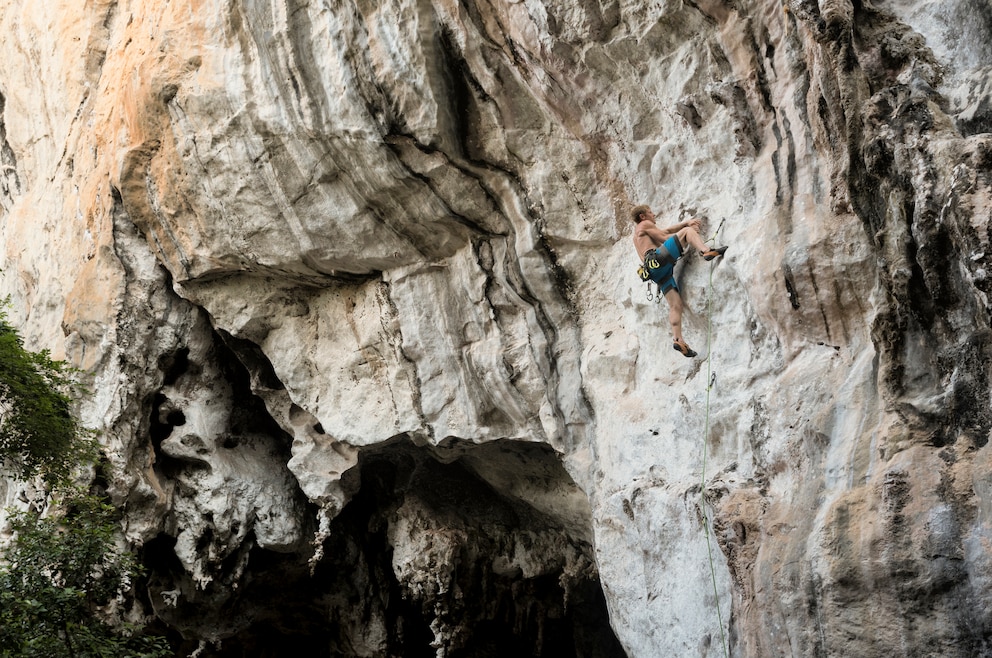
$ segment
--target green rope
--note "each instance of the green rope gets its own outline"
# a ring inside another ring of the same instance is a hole
[[[715,375],[712,371],[712,333],[711,304],[714,268],[716,264],[715,259],[710,265],[707,293],[707,380],[705,414],[705,423],[703,436],[700,505],[703,516],[709,563],[720,631],[721,641],[725,657],[729,658],[729,652],[725,635],[721,612],[719,591],[717,586],[710,533],[710,525],[706,510],[705,492],[706,486],[706,477],[707,439],[709,435],[710,417],[710,394],[714,383]],[[711,240],[717,236],[722,228],[723,220],[720,225]]]

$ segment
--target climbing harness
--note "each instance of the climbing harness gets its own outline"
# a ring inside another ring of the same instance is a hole
[[[667,250],[657,247],[646,252],[644,256],[644,262],[637,268],[637,274],[642,281],[646,282],[647,290],[647,300],[660,304],[663,295],[661,289],[661,283],[651,281],[651,272],[666,266],[670,264],[673,265],[678,261]],[[651,286],[655,282],[655,292],[652,292]]]
[[[645,253],[643,269],[650,270],[657,269],[670,264],[674,265],[677,260],[668,252],[667,248],[662,252],[660,246],[650,250]]]
[[[712,371],[712,348],[711,294],[713,282],[713,273],[716,262],[710,261],[709,282],[707,288],[707,380],[704,431],[703,435],[700,498],[700,508],[702,512],[705,532],[710,570],[723,650],[725,657],[729,658],[729,652],[726,641],[720,606],[719,592],[716,581],[715,570],[710,532],[710,523],[706,510],[706,502],[705,498],[706,482],[707,439],[709,434],[710,418],[710,402],[711,392],[716,382],[716,373]],[[722,229],[725,217],[720,223],[715,233],[707,242],[715,239]]]

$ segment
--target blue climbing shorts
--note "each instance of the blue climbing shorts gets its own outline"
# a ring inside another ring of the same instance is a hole
[[[677,237],[672,236],[667,239],[663,245],[645,253],[644,260],[644,266],[648,270],[651,280],[658,284],[660,291],[662,295],[673,289],[679,291],[677,283],[674,277],[674,267],[677,261],[681,257],[682,253]]]

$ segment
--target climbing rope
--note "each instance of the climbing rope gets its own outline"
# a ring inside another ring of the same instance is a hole
[[[710,263],[709,276],[709,282],[707,288],[707,355],[706,359],[707,369],[707,379],[704,432],[703,436],[700,499],[700,507],[702,511],[711,577],[720,630],[721,642],[725,657],[730,658],[724,630],[720,605],[720,594],[717,586],[710,533],[710,524],[706,509],[706,502],[705,498],[706,482],[707,439],[709,435],[710,415],[710,403],[711,391],[715,383],[716,375],[712,370],[712,333],[711,306],[713,279],[713,273],[717,260],[715,259]],[[722,229],[724,218],[711,238],[707,242],[716,238]]]

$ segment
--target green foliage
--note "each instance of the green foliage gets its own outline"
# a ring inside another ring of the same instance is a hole
[[[91,495],[74,492],[59,506],[64,512],[61,516],[44,518],[32,513],[18,513],[12,518],[16,539],[4,554],[5,565],[0,566],[0,658],[163,658],[172,654],[164,638],[142,635],[134,625],[110,626],[96,612],[122,599],[141,570],[132,553],[117,547],[114,540],[117,522],[117,510]]]
[[[0,463],[19,477],[26,479],[41,474],[50,482],[64,481],[75,465],[93,459],[95,452],[94,442],[80,427],[71,413],[71,393],[75,385],[74,371],[63,362],[51,359],[49,351],[33,352],[25,349],[17,329],[8,322],[4,309],[0,305]]]
[[[83,429],[72,414],[72,396],[76,389],[75,372],[61,361],[52,360],[48,351],[34,352],[25,349],[17,329],[7,321],[4,301],[0,303],[0,464],[7,472],[25,479],[39,475],[66,497],[49,508],[57,514],[43,517],[35,513],[14,512],[10,522],[16,538],[0,552],[0,658],[163,658],[172,654],[164,638],[142,634],[134,624],[112,625],[106,621],[117,604],[123,602],[133,580],[141,574],[133,553],[116,546],[117,515],[114,508],[92,495],[67,489],[71,473],[79,465],[94,461],[98,451],[91,433]]]

